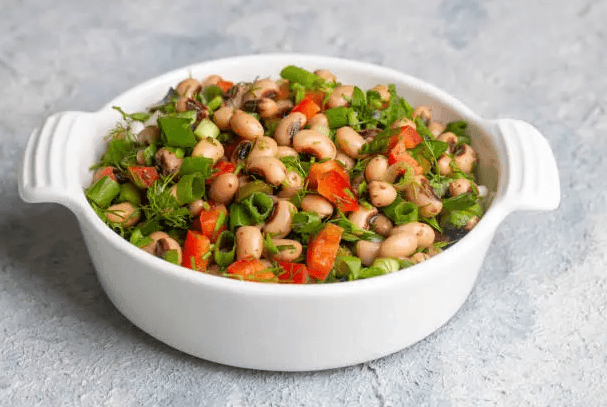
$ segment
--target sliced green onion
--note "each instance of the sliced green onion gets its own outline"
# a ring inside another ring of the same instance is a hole
[[[211,111],[214,111],[218,109],[222,104],[223,100],[222,96],[217,96],[212,99],[206,104],[207,108]]]
[[[238,189],[235,197],[235,201],[239,202],[247,198],[252,194],[256,192],[260,192],[266,194],[271,194],[273,190],[271,186],[264,182],[260,180],[256,180],[247,183]]]
[[[144,236],[141,230],[142,229],[136,228],[132,233],[130,239],[129,238],[130,243],[140,248],[144,247],[153,242],[153,240],[148,236]]]
[[[220,130],[214,122],[208,119],[203,119],[199,124],[194,131],[194,133],[198,139],[211,138],[216,138],[220,134]]]
[[[348,125],[349,121],[349,113],[350,109],[342,106],[334,108],[327,109],[324,113],[327,118],[328,122],[330,128],[334,129],[335,128],[339,128]]]
[[[185,157],[182,162],[180,169],[180,173],[182,176],[194,173],[201,173],[205,178],[209,178],[213,164],[213,160],[209,158],[205,157]]]
[[[240,203],[248,214],[253,223],[251,224],[260,224],[269,216],[272,211],[273,207],[273,201],[267,194],[259,192],[253,192],[249,197],[241,201]]]
[[[303,85],[306,89],[313,88],[317,84],[324,82],[321,78],[310,72],[306,70],[296,66],[291,65],[286,67],[281,70],[280,75],[282,78],[287,80],[292,83],[297,83]]]
[[[120,187],[119,183],[110,178],[107,174],[86,190],[85,194],[87,198],[101,208],[107,208],[111,203],[120,193]]]
[[[338,278],[348,277],[351,275],[357,275],[361,268],[361,259],[357,257],[351,256],[341,256],[337,257],[334,263],[335,275]]]
[[[157,147],[155,144],[151,144],[144,149],[143,152],[144,157],[146,166],[152,166],[154,163],[154,158],[157,151]]]
[[[378,258],[373,261],[371,267],[379,267],[381,268],[387,273],[398,271],[400,268],[399,262],[395,259],[391,258]]]
[[[205,178],[199,173],[183,175],[177,184],[177,201],[181,204],[188,204],[198,199],[202,198],[205,191]]]
[[[163,259],[169,262],[174,264],[179,265],[179,258],[178,251],[174,249],[164,252]]]
[[[387,206],[382,209],[383,213],[389,218],[397,225],[413,222],[418,220],[418,207],[411,202],[407,202],[398,196],[391,204]]]
[[[140,191],[134,184],[130,183],[120,184],[120,192],[118,200],[121,202],[129,202],[138,207],[141,201],[141,196]]]
[[[220,87],[216,85],[210,85],[212,86],[207,86],[204,90],[204,98],[206,101],[210,101],[217,98],[217,97],[222,98],[222,97],[224,93],[221,87]],[[208,108],[208,103],[207,106]]]
[[[217,241],[215,245],[215,249],[213,254],[215,263],[221,267],[226,267],[230,265],[234,260],[236,248],[235,237],[234,233],[228,230],[222,232],[219,236]]]
[[[247,212],[244,207],[245,206],[235,203],[230,205],[229,216],[229,230],[235,230],[241,226],[248,226],[253,224],[251,217]]]
[[[190,126],[190,120],[188,119],[173,117],[158,117],[158,123],[161,128],[166,140],[166,145],[173,147],[193,147],[197,144],[197,140]]]

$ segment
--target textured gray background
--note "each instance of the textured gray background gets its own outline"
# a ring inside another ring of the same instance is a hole
[[[526,1],[468,0],[386,1],[270,1],[78,1],[74,0],[32,1],[2,0],[0,7],[0,405],[7,406],[165,406],[342,406],[599,406],[607,393],[607,277],[606,144],[607,128],[607,1]],[[100,289],[74,217],[64,208],[50,204],[26,205],[18,198],[16,183],[20,158],[29,133],[52,113],[69,109],[92,111],[130,87],[170,69],[212,58],[270,51],[308,52],[351,58],[392,67],[434,83],[465,102],[485,118],[514,117],[534,123],[548,138],[558,160],[563,196],[560,210],[550,213],[516,213],[500,226],[473,294],[450,323],[419,344],[385,358],[349,368],[312,373],[267,373],[231,368],[199,360],[169,348],[137,329],[118,313]]]

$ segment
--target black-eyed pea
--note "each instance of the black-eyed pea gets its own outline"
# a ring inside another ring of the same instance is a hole
[[[139,209],[135,207],[132,203],[128,202],[124,202],[116,204],[109,207],[107,210],[106,216],[108,221],[114,223],[119,224],[123,226],[128,227],[132,226],[137,223],[140,218],[140,213]]]
[[[417,247],[426,248],[431,247],[434,242],[436,235],[433,229],[428,225],[424,223],[418,222],[412,222],[405,224],[394,227],[390,232],[391,236],[400,234],[404,233],[414,235],[417,240]]]
[[[280,159],[280,158],[285,157],[298,157],[298,153],[293,148],[286,146],[278,146],[277,148],[276,157]]]
[[[178,112],[185,112],[189,110],[188,107],[188,102],[191,100],[190,97],[184,96],[180,96],[175,103],[175,110]]]
[[[175,89],[175,93],[180,96],[185,96],[189,98],[193,97],[201,88],[202,84],[199,80],[193,78],[189,78],[180,82]]]
[[[279,146],[290,146],[294,137],[303,127],[306,123],[307,120],[305,115],[300,112],[295,112],[289,114],[280,121],[277,126],[274,133],[274,138]]]
[[[463,227],[463,229],[467,231],[471,231],[478,223],[479,222],[479,218],[477,216],[473,216]]]
[[[334,159],[336,155],[337,151],[336,147],[330,139],[313,130],[300,130],[293,138],[293,148],[299,153],[311,154],[320,160],[329,159]]]
[[[263,98],[258,101],[256,105],[259,116],[263,119],[271,118],[277,115],[278,109],[277,102],[269,98]]]
[[[468,179],[464,178],[459,178],[454,180],[449,183],[449,192],[451,196],[457,196],[471,191],[472,189],[471,183]]]
[[[337,144],[341,150],[349,156],[355,159],[359,157],[359,151],[362,146],[365,142],[364,138],[357,132],[353,128],[348,126],[340,127],[336,132],[336,138]]]
[[[205,77],[202,81],[202,86],[204,87],[216,85],[220,82],[224,80],[223,79],[220,75],[213,74]]]
[[[146,126],[142,131],[138,133],[136,137],[138,142],[146,145],[150,145],[160,138],[160,131],[159,127],[155,126]]]
[[[452,159],[448,155],[444,154],[437,160],[438,169],[440,175],[446,176],[450,175],[452,171],[451,164]]]
[[[458,142],[458,136],[451,132],[447,132],[440,134],[437,138],[437,140],[447,143],[449,147],[447,151],[452,154]]]
[[[269,257],[273,260],[278,261],[293,262],[301,256],[303,249],[301,243],[295,240],[278,238],[276,239],[272,239],[273,243],[279,251],[277,254],[269,254],[268,258]]]
[[[330,70],[324,69],[318,69],[313,72],[316,76],[317,76],[323,79],[328,82],[336,82],[336,77]]]
[[[328,137],[330,133],[330,130],[328,120],[325,114],[321,113],[318,113],[312,117],[308,122],[309,128],[318,132],[319,133],[324,135]]]
[[[395,200],[397,196],[397,192],[395,188],[390,184],[386,182],[380,181],[373,181],[368,184],[368,189],[371,202],[375,207],[384,207],[389,205]]]
[[[349,106],[349,101],[352,97],[354,89],[354,86],[350,85],[340,85],[335,87],[328,99],[327,104],[328,108],[333,108],[343,106]]]
[[[466,144],[462,144],[459,149],[454,155],[454,160],[456,164],[460,170],[466,173],[471,173],[477,160],[477,156],[476,152],[472,148],[472,147]]]
[[[287,172],[285,165],[278,158],[272,157],[255,157],[248,160],[246,169],[249,173],[253,173],[261,175],[267,183],[275,187],[281,185],[286,178]]]
[[[413,234],[401,233],[396,235],[392,235],[387,238],[381,243],[378,254],[378,257],[383,258],[393,258],[402,260],[406,259],[416,251],[417,247],[417,239]]]
[[[239,185],[238,176],[232,173],[224,173],[216,177],[212,183],[209,192],[209,197],[213,202],[226,205],[231,202],[238,189]]]
[[[367,182],[376,181],[384,181],[384,176],[389,166],[388,160],[384,155],[379,155],[372,158],[368,163],[365,169],[365,177]]]
[[[360,258],[361,262],[364,266],[370,266],[373,262],[378,256],[382,244],[378,242],[374,242],[363,240],[359,240],[356,245],[356,255]]]
[[[235,235],[236,239],[236,254],[237,260],[248,258],[260,259],[262,255],[264,246],[263,243],[263,237],[259,228],[254,226],[242,226],[237,229]]]
[[[355,164],[355,163],[354,159],[353,159],[345,153],[341,151],[338,151],[336,155],[335,160],[341,162],[344,166],[345,168],[349,170],[353,168]]]
[[[227,131],[231,129],[230,125],[230,121],[232,117],[234,112],[234,108],[230,106],[223,106],[214,112],[213,117],[213,121],[221,131]]]
[[[371,226],[374,231],[379,234],[385,237],[389,235],[391,231],[394,226],[392,222],[389,218],[382,214],[379,214],[371,219]]]
[[[277,194],[278,198],[285,199],[289,199],[297,194],[303,187],[304,181],[300,174],[295,171],[288,171],[280,192]]]
[[[281,117],[283,116],[292,109],[294,105],[292,101],[288,99],[284,99],[276,101],[277,112],[276,113],[276,117]]]
[[[368,230],[370,225],[371,220],[378,215],[378,209],[374,207],[370,208],[365,208],[364,206],[360,206],[357,210],[351,213],[348,218],[353,224],[359,228],[363,229]]]
[[[230,126],[231,130],[243,139],[254,140],[258,137],[264,135],[264,129],[261,123],[254,117],[250,114],[238,109],[234,111],[234,112],[230,120]]]
[[[205,202],[201,199],[197,199],[189,204],[188,207],[189,212],[192,217],[196,217],[197,216],[201,213],[205,206]]]
[[[428,129],[433,135],[436,138],[442,134],[445,131],[446,127],[445,125],[441,123],[436,121],[433,121],[429,123],[427,127]]]
[[[267,220],[262,229],[264,233],[268,233],[275,238],[283,238],[291,232],[292,228],[291,222],[294,214],[297,213],[297,209],[294,204],[286,200],[279,200],[275,203],[273,211],[269,219]]]
[[[253,159],[259,157],[275,157],[277,153],[277,149],[278,147],[276,142],[273,138],[264,136],[259,136],[255,141],[253,146],[248,156],[249,159]]]
[[[155,231],[155,232],[150,233],[149,238],[153,240],[148,244],[147,245],[142,247],[143,250],[151,254],[154,254],[157,242],[161,239],[164,238],[169,238],[169,235],[167,233],[160,231]]]
[[[379,84],[381,85],[377,85],[370,89],[379,93],[381,100],[385,101],[389,101],[391,97],[388,86]]]
[[[201,140],[200,140],[194,148],[191,155],[193,157],[204,157],[212,159],[214,164],[218,162],[224,155],[224,148],[221,142],[214,139],[206,138]]]
[[[161,258],[164,258],[165,254],[170,251],[175,251],[177,254],[177,263],[180,264],[182,263],[182,249],[178,242],[174,239],[170,237],[164,237],[159,239],[158,239],[154,248],[154,255]]]
[[[417,106],[414,110],[412,116],[414,119],[418,117],[426,124],[430,122],[432,119],[432,114],[430,108],[426,106]]]
[[[330,216],[333,212],[333,205],[325,198],[319,195],[308,194],[304,197],[301,202],[301,208],[303,211],[312,212],[316,213],[323,218]]]
[[[442,210],[443,205],[441,200],[435,193],[430,185],[428,180],[422,175],[415,176],[415,181],[408,185],[404,190],[405,197],[407,201],[412,202],[418,206],[419,213],[421,216],[430,218],[439,214]]]
[[[392,124],[390,128],[395,129],[408,126],[414,128],[412,129],[417,129],[417,125],[416,124],[413,120],[406,118],[401,118],[403,119],[399,119],[393,123]]]
[[[259,79],[254,82],[252,86],[251,96],[257,100],[264,98],[273,99],[274,101],[277,97],[280,90],[278,84],[273,80],[269,78],[265,78],[263,79]]]

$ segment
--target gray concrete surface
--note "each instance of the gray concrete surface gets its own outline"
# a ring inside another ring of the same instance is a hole
[[[607,213],[606,209],[607,101],[607,1],[531,1],[429,0],[424,2],[319,0],[293,2],[232,0],[216,2],[184,1],[29,1],[5,0],[0,3],[0,405],[7,406],[469,406],[601,406],[607,393]],[[550,213],[519,213],[509,216],[498,231],[473,294],[452,321],[424,341],[388,357],[349,368],[298,374],[256,372],[217,365],[180,353],[144,334],[118,313],[101,290],[74,217],[64,208],[50,204],[28,205],[19,200],[16,183],[20,157],[30,131],[52,113],[67,110],[94,111],[117,94],[164,71],[211,58],[273,51],[309,52],[350,58],[392,67],[434,83],[460,99],[486,118],[513,117],[533,122],[548,138],[559,163],[563,197],[560,210]]]

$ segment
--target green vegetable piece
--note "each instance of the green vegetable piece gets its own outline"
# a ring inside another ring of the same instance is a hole
[[[199,124],[194,131],[194,133],[199,140],[206,138],[216,138],[220,134],[220,130],[214,122],[209,119],[204,118]]]
[[[241,226],[248,226],[253,224],[253,222],[250,215],[248,214],[243,205],[237,203],[233,203],[229,208],[229,229],[233,231],[234,230]]]
[[[291,83],[297,83],[304,86],[307,89],[311,89],[320,84],[324,83],[323,79],[310,72],[306,70],[296,66],[291,65],[286,67],[281,70],[280,75],[282,78],[287,80]]]
[[[125,138],[124,139],[115,137],[108,142],[106,152],[100,161],[99,166],[109,165],[119,168],[125,168],[129,166],[128,158],[132,156],[136,158],[136,153],[137,147],[134,142],[130,141]]]
[[[294,231],[299,234],[303,236],[303,241],[307,241],[307,237],[311,235],[316,234],[323,226],[322,220],[320,216],[313,212],[300,211],[293,215],[291,224]]]
[[[208,102],[206,106],[210,111],[214,111],[221,107],[223,100],[222,96],[216,96]]]
[[[367,105],[366,94],[359,87],[355,86],[353,92],[350,105],[353,107],[357,108],[361,108],[366,106]]]
[[[190,120],[176,117],[165,117],[167,116],[158,118],[159,125],[166,139],[166,144],[172,147],[193,147],[197,144],[197,140],[190,126]]]
[[[401,197],[397,197],[391,204],[383,208],[382,207],[382,212],[389,218],[397,225],[413,222],[418,220],[418,207],[413,203],[404,201]]]
[[[182,162],[182,164],[179,171],[182,176],[195,173],[200,173],[206,179],[210,177],[213,165],[213,160],[209,158],[199,156],[201,157],[185,157]]]
[[[153,241],[149,236],[144,236],[140,228],[136,228],[132,233],[129,242],[134,245],[140,248],[141,248],[148,245],[149,244]]]
[[[151,166],[155,163],[154,162],[155,155],[157,151],[157,147],[155,144],[151,144],[144,149],[143,152],[144,157],[146,166]]]
[[[94,202],[99,208],[107,208],[111,203],[120,193],[120,184],[109,177],[110,176],[105,175],[86,190],[85,194],[89,201]]]
[[[459,121],[451,122],[446,125],[445,132],[451,132],[455,134],[458,138],[464,136],[468,137],[464,134],[467,128],[467,122],[465,121],[461,120]]]
[[[378,258],[373,261],[371,267],[378,267],[382,269],[387,273],[392,273],[390,272],[398,271],[400,268],[399,262],[395,259],[391,258]]]
[[[235,197],[235,201],[239,202],[247,198],[252,194],[257,192],[265,194],[271,194],[273,190],[271,186],[264,182],[260,180],[256,180],[247,183],[238,189]]]
[[[144,112],[139,112],[131,114],[128,114],[124,112],[121,108],[116,106],[112,106],[113,109],[119,111],[122,116],[124,120],[130,119],[135,121],[144,122],[148,120],[152,115],[152,113]]]
[[[264,247],[269,254],[274,255],[278,254],[280,251],[274,243],[272,239],[272,237],[269,233],[264,236]]]
[[[220,87],[216,85],[211,85],[213,86],[207,86],[204,90],[204,94],[203,94],[205,101],[210,101],[218,97],[221,99],[224,93],[221,87]],[[207,106],[208,108],[208,103]]]
[[[348,125],[349,121],[349,115],[350,109],[342,106],[334,108],[327,109],[324,113],[327,118],[329,126],[332,129],[339,128]]]
[[[469,208],[477,203],[477,196],[473,193],[469,192],[448,198],[443,200],[443,208],[445,211],[458,210],[465,210]]]
[[[396,129],[387,128],[376,136],[373,140],[362,145],[359,151],[361,155],[362,154],[373,154],[377,153],[386,152],[389,146],[390,138],[399,131]]]
[[[130,183],[120,184],[120,193],[118,198],[119,202],[129,202],[136,206],[139,206],[141,202],[141,196],[140,191],[134,184]]]
[[[360,258],[352,256],[341,256],[337,257],[334,263],[335,276],[338,278],[348,277],[352,275],[357,275],[361,268],[361,262]]]
[[[227,267],[234,261],[236,249],[235,234],[228,230],[224,230],[219,236],[215,245],[215,249],[213,253],[215,263],[221,267]]]
[[[172,249],[174,250],[169,250],[165,253],[164,254],[162,258],[167,261],[174,264],[179,265],[179,255],[177,251],[177,250]]]
[[[348,278],[352,281],[353,280],[364,279],[378,276],[386,274],[386,271],[382,267],[373,266],[365,268],[361,268],[357,273],[350,274]]]
[[[182,176],[177,184],[177,201],[181,204],[188,204],[198,199],[202,198],[205,191],[205,178],[199,173],[193,173]]]
[[[244,208],[253,223],[251,224],[260,224],[269,216],[272,211],[273,207],[273,202],[271,198],[266,194],[261,192],[254,192],[247,198],[242,200],[240,203]]]

